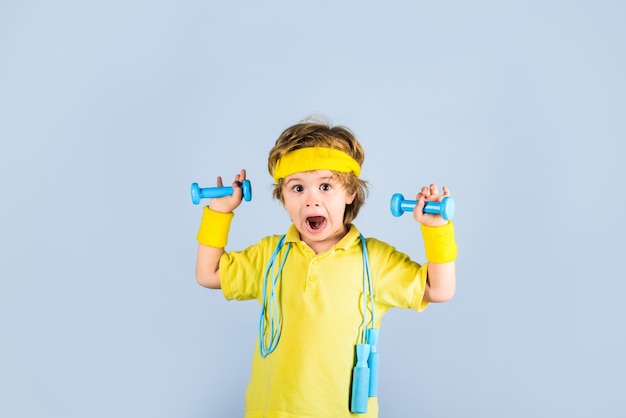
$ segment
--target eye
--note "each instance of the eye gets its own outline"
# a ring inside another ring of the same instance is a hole
[[[331,190],[332,186],[328,183],[324,183],[320,185],[320,190],[324,191],[328,191]]]
[[[294,186],[293,186],[292,190],[294,190],[296,192],[302,192],[304,189],[305,188],[301,185],[296,185]]]

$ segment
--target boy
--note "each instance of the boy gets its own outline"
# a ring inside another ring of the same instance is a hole
[[[280,136],[269,154],[268,169],[275,181],[274,196],[283,204],[293,223],[284,236],[269,236],[240,252],[224,252],[234,210],[242,201],[241,183],[246,179],[245,169],[234,177],[234,195],[212,199],[205,209],[197,239],[199,243],[196,271],[197,282],[208,288],[221,289],[226,299],[257,299],[261,306],[258,347],[254,354],[250,381],[246,394],[245,416],[249,418],[264,417],[378,417],[377,398],[365,396],[365,406],[355,415],[354,399],[355,346],[366,342],[368,330],[377,329],[384,312],[393,307],[411,308],[421,312],[431,302],[443,302],[451,299],[455,291],[455,268],[456,248],[453,225],[439,216],[422,213],[425,201],[439,201],[450,192],[445,186],[441,196],[435,184],[424,188],[417,194],[418,204],[413,213],[415,220],[421,223],[428,263],[422,266],[384,242],[371,238],[365,239],[352,223],[366,198],[367,184],[359,176],[365,153],[350,129],[314,122],[303,122],[286,129]],[[222,186],[222,179],[218,177],[218,186]]]

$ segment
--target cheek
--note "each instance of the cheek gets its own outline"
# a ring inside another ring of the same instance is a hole
[[[345,213],[346,207],[349,203],[347,199],[337,199],[333,205],[334,209],[337,213],[343,214],[344,211]]]
[[[289,214],[292,218],[296,213],[297,215],[299,209],[299,206],[296,200],[292,199],[285,199],[283,198],[282,204],[285,209]]]

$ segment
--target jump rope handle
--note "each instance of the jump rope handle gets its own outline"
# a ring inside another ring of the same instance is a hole
[[[232,186],[200,188],[196,182],[191,185],[191,195],[192,203],[196,205],[199,204],[201,199],[227,196],[233,194],[234,190]],[[241,185],[243,193],[243,199],[246,201],[250,201],[252,197],[251,184],[249,180],[244,180]]]
[[[356,344],[356,363],[353,369],[350,405],[350,411],[353,413],[366,413],[368,408],[370,374],[370,370],[368,367],[368,360],[370,353],[370,344]]]
[[[379,360],[379,353],[377,352],[376,345],[378,341],[380,331],[378,329],[370,328],[366,330],[366,340],[370,347],[370,353],[368,359],[368,364],[370,371],[369,388],[368,393],[369,397],[377,397],[378,380]]]
[[[441,215],[444,220],[452,220],[455,213],[455,206],[454,201],[450,196],[445,196],[441,202],[426,202],[423,211],[425,213]],[[391,197],[390,207],[392,215],[397,217],[401,216],[404,212],[413,211],[418,202],[415,200],[405,200],[402,194],[396,193]]]

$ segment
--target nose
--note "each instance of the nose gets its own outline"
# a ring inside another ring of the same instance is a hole
[[[314,191],[310,191],[312,192],[307,193],[306,198],[306,202],[305,200],[306,207],[315,207],[319,206],[319,201],[317,195]]]
[[[307,207],[315,207],[320,206],[319,202],[315,199],[307,199],[306,204]]]

